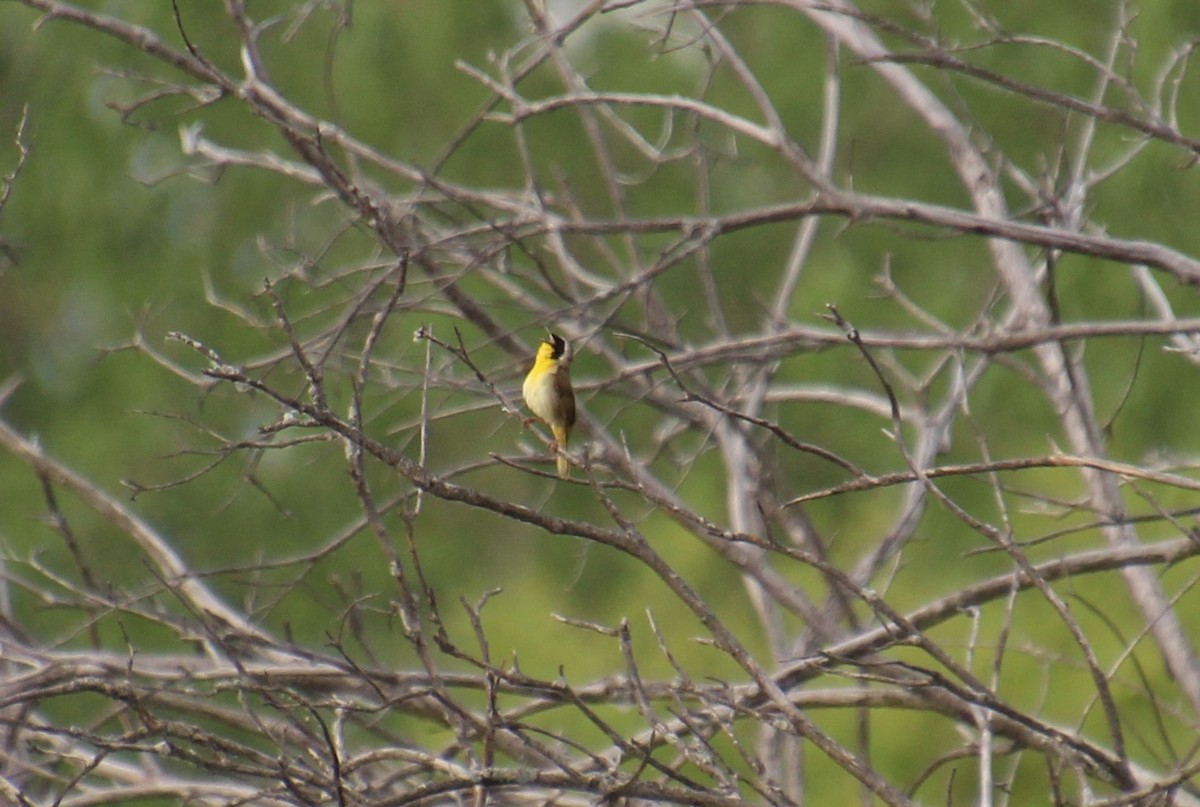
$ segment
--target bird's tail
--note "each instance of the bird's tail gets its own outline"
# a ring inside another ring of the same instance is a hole
[[[557,427],[552,427],[552,431],[556,441],[557,445],[556,459],[558,476],[562,479],[567,479],[570,474],[570,465],[565,453],[568,445],[568,432],[565,428]]]

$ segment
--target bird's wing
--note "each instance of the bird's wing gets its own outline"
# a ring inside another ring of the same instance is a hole
[[[569,368],[565,366],[560,366],[557,371],[555,379],[556,389],[560,402],[561,413],[565,423],[568,428],[574,425],[576,418],[575,398],[570,379]]]

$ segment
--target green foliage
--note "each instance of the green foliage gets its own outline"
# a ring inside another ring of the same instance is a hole
[[[212,363],[166,334],[180,331],[299,399],[308,393],[271,295],[304,339],[346,324],[325,365],[331,410],[346,418],[372,320],[347,313],[383,306],[395,261],[360,215],[315,181],[244,166],[214,167],[180,150],[181,129],[249,155],[274,154],[311,172],[282,134],[234,98],[137,100],[182,77],[118,41],[56,19],[37,28],[29,8],[0,4],[0,175],[17,163],[14,135],[25,108],[28,155],[0,217],[0,236],[18,256],[0,275],[0,377],[25,380],[4,404],[4,419],[151,523],[207,582],[266,629],[309,648],[344,642],[347,651],[402,669],[420,665],[397,614],[390,567],[362,513],[340,440],[321,428],[263,434],[281,408],[229,384],[193,384]],[[412,339],[418,327],[467,354],[503,398],[515,404],[525,367],[505,338],[532,345],[542,325],[565,321],[604,337],[625,330],[674,355],[711,344],[718,314],[733,335],[762,334],[798,229],[795,219],[730,230],[638,287],[578,311],[594,290],[563,277],[546,234],[502,240],[521,228],[485,204],[426,199],[403,305],[381,330],[362,405],[369,436],[453,482],[549,515],[612,528],[611,503],[759,658],[771,652],[751,594],[720,555],[636,489],[557,485],[513,466],[545,448],[452,351]],[[618,121],[639,134],[603,150],[619,181],[608,182],[590,130],[612,124],[594,107],[561,109],[527,119],[519,133],[537,160],[528,177],[504,102],[471,128],[491,94],[460,65],[491,75],[516,70],[535,46],[517,4],[430,0],[353,4],[353,24],[339,28],[333,3],[297,27],[291,3],[266,4],[281,16],[260,40],[273,88],[304,112],[339,126],[367,147],[465,188],[542,197],[561,219],[694,219],[807,199],[813,187],[779,152],[710,120],[653,105],[619,106]],[[493,661],[572,686],[628,671],[617,640],[550,615],[612,628],[627,620],[642,676],[671,680],[675,673],[646,616],[680,666],[705,682],[746,683],[744,669],[709,645],[705,627],[646,565],[616,549],[426,495],[412,534],[401,516],[414,492],[378,462],[366,478],[393,505],[381,516],[408,566],[414,546],[452,641],[478,652],[467,606],[481,608]],[[785,315],[803,328],[824,328],[828,302],[866,333],[928,334],[936,331],[883,291],[890,282],[946,330],[974,333],[990,301],[1005,299],[986,240],[904,221],[824,219]],[[1163,348],[1163,336],[1117,337],[1074,343],[1115,461],[1188,467],[1196,450],[1194,367]],[[869,65],[840,53],[841,132],[831,176],[858,191],[960,208],[971,204],[941,142]],[[1023,222],[1045,223],[1014,174],[1051,195],[1091,118],[1051,107],[959,72],[911,66],[970,127]],[[615,381],[599,345],[582,340],[574,370],[581,406],[710,523],[729,528],[728,474],[707,430],[660,416],[648,392]],[[1000,599],[978,615],[990,652],[1003,625],[1013,648],[999,694],[1049,721],[1107,735],[1080,653],[1061,616],[1034,592],[1021,593],[1009,618]],[[616,21],[577,34],[565,46],[592,91],[695,98],[761,126],[763,115],[727,60],[706,75],[702,56]],[[0,460],[0,530],[12,575],[77,575],[80,560],[114,591],[138,591],[148,580],[129,539],[75,500],[62,503],[79,543],[78,557],[43,523],[42,487],[22,463]],[[1008,528],[1035,562],[1099,545],[1104,515],[1072,507],[1085,493],[1077,475],[1054,468],[938,480],[939,490],[974,518]],[[747,5],[722,16],[721,32],[751,63],[790,136],[815,153],[820,136],[826,37],[791,8]],[[1200,203],[1180,147],[1153,141],[1087,198],[1092,230],[1200,254],[1193,213]],[[1064,443],[1059,411],[1025,379],[1038,359],[1026,348],[983,370],[940,464],[1048,455]],[[1134,604],[1111,594],[1115,573],[1071,582],[1071,605],[1130,715],[1142,759],[1170,758],[1188,742],[1189,721],[1152,726],[1139,701],[1170,676],[1154,653],[1131,645],[1139,618]],[[870,580],[902,612],[1014,568],[1010,556],[932,500],[902,558]],[[1064,48],[986,40],[965,7],[937,4],[935,22],[901,15],[905,24],[985,71],[1085,100],[1096,91],[1096,69]],[[785,398],[762,411],[780,429],[877,475],[908,470],[887,413],[820,399]],[[1053,263],[1054,302],[1064,323],[1155,318],[1123,264],[1063,252]],[[831,564],[848,569],[894,528],[909,487],[901,484],[794,507],[815,525]],[[18,597],[13,615],[53,646],[189,650],[196,641],[132,613],[80,631],[77,614]],[[1059,4],[988,4],[1004,31],[1049,37],[1094,55],[1108,48],[1113,20],[1084,3]],[[780,387],[833,386],[882,398],[878,374],[847,342],[781,352],[775,378]],[[652,233],[565,234],[565,250],[607,283],[670,252],[681,233],[664,228]],[[977,353],[890,349],[882,377],[895,379],[902,408],[946,400]],[[1114,71],[1140,87],[1152,79],[1148,66],[1200,25],[1195,2],[1148,3],[1131,26],[1140,62]],[[936,715],[872,734],[871,755],[892,781],[911,782],[929,756],[905,734],[951,753],[962,741]],[[846,482],[846,469],[742,423],[795,496]],[[235,29],[220,3],[192,0],[179,4],[189,42],[217,67],[242,76]],[[730,390],[758,358],[645,374],[665,397]],[[330,139],[329,154],[366,191],[407,202],[428,190],[410,178],[384,174]],[[1135,517],[1195,506],[1193,492],[1130,484],[1125,501]],[[140,23],[183,46],[169,4],[106,3],[105,12]],[[970,804],[976,768],[966,763],[934,774],[919,795]],[[1100,125],[1091,157],[1096,171],[1131,151],[1129,129]],[[519,85],[531,103],[566,92],[551,59]],[[1013,803],[1038,800],[1047,774],[1017,754]],[[845,782],[820,789],[828,759],[810,752],[811,804],[845,801]],[[821,602],[831,582],[810,566],[786,564],[781,575]],[[855,746],[858,714],[841,709],[815,718],[832,737]],[[486,308],[497,334],[466,320],[445,295],[450,284]],[[935,637],[959,651],[973,642],[965,616]],[[1163,285],[1181,318],[1195,311],[1195,289]],[[612,708],[605,717],[632,734],[642,723],[634,708]],[[1163,583],[1190,607],[1192,578],[1171,570]],[[670,327],[656,327],[649,293],[670,301]],[[547,731],[581,726],[559,709],[539,718]],[[656,355],[632,339],[615,347],[646,363]],[[516,303],[511,286],[540,293],[538,311]],[[1178,536],[1179,524],[1148,525],[1145,540]],[[465,222],[480,229],[478,239],[438,239]],[[283,453],[246,443],[312,439]],[[1183,104],[1179,129],[1194,132],[1200,111]],[[893,30],[879,36],[902,52],[915,41]],[[393,717],[388,732],[416,732],[414,718]],[[99,713],[91,697],[53,709]],[[1179,77],[1179,97],[1195,97],[1195,77]],[[654,163],[644,143],[683,157]],[[875,2],[864,13],[891,14],[895,4]],[[316,563],[307,555],[344,540]],[[1063,648],[1053,659],[1029,648]]]

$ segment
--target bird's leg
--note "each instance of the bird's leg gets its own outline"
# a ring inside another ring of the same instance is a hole
[[[541,419],[536,417],[528,417],[522,419],[523,427],[529,428],[536,423],[541,422]],[[556,453],[558,450],[558,440],[552,436],[551,440],[549,444],[549,449],[551,453]]]

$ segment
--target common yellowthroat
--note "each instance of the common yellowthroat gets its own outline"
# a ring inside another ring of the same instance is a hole
[[[567,479],[571,467],[564,453],[568,445],[569,433],[576,420],[575,398],[570,377],[570,368],[573,352],[569,344],[560,336],[547,330],[548,338],[540,343],[533,365],[524,381],[522,391],[524,400],[530,411],[550,428],[554,438],[552,446],[557,452],[557,470],[559,478]]]

